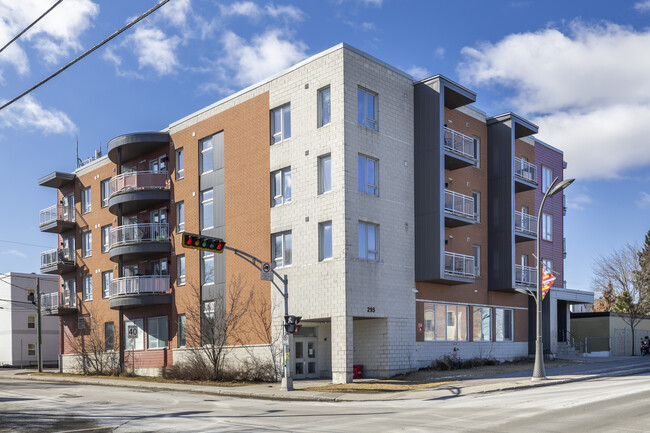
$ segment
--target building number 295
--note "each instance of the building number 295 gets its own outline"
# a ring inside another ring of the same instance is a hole
[[[370,313],[374,313],[375,311],[375,307],[367,307],[367,312]]]

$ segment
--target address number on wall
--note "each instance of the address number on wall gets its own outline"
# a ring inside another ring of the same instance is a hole
[[[367,307],[367,312],[370,313],[375,313],[375,307]]]

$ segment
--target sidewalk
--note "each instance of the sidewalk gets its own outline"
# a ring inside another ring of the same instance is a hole
[[[363,392],[319,392],[308,389],[332,384],[328,379],[294,381],[294,390],[289,392],[280,390],[280,384],[257,384],[229,387],[122,380],[107,378],[93,378],[60,376],[54,372],[45,376],[33,374],[33,370],[0,369],[0,378],[57,382],[67,382],[109,386],[130,387],[142,389],[180,391],[246,398],[309,401],[382,401],[415,399],[422,400],[445,399],[472,394],[514,390],[542,386],[548,386],[603,377],[630,375],[650,372],[650,357],[631,357],[601,358],[583,358],[579,364],[546,369],[547,380],[532,382],[531,377],[532,371],[523,371],[499,375],[467,378],[463,378],[463,371],[453,371],[440,384],[430,383],[431,387],[413,390],[369,393]],[[354,382],[375,382],[371,379],[362,379]]]

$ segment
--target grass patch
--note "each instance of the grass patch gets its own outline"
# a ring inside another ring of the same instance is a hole
[[[305,388],[301,388],[301,391],[344,393],[374,393],[397,392],[412,390],[424,389],[437,387],[453,383],[450,381],[430,383],[413,383],[405,381],[395,380],[375,380],[342,384],[334,384],[316,387]]]
[[[223,381],[224,382],[210,381],[198,381],[182,380],[168,379],[161,377],[139,376],[132,377],[129,375],[116,376],[96,375],[87,375],[63,373],[49,373],[27,372],[19,374],[26,374],[35,375],[43,377],[72,378],[94,379],[103,380],[112,380],[128,382],[143,382],[147,383],[180,384],[225,387],[238,387],[255,384],[257,383],[249,382]]]

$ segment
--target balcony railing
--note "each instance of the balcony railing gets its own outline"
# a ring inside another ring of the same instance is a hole
[[[536,166],[533,164],[527,161],[517,157],[515,157],[515,175],[520,178],[528,182],[537,183]]]
[[[47,251],[41,253],[41,268],[46,268],[57,264],[70,263],[74,263],[75,259],[75,253],[73,249],[67,248],[60,248],[58,249],[54,249]]]
[[[149,242],[169,242],[168,233],[169,224],[165,223],[138,223],[115,227],[111,229],[112,237],[112,242],[111,247],[132,243]]]
[[[455,253],[445,251],[444,255],[445,261],[445,274],[469,278],[474,278],[475,276],[474,257],[466,255]]]
[[[515,283],[519,285],[534,287],[536,286],[537,269],[534,267],[525,266],[516,264],[515,267]]]
[[[467,158],[474,160],[476,159],[474,153],[474,139],[463,134],[455,131],[445,126],[444,131],[444,145],[446,149]]]
[[[110,297],[122,295],[159,293],[166,293],[170,291],[169,276],[167,275],[150,275],[148,276],[133,276],[114,279],[111,286]]]
[[[169,189],[169,177],[167,172],[143,171],[137,171],[135,172],[124,173],[111,178],[109,196],[121,192],[150,189]]]
[[[46,310],[55,309],[60,307],[71,308],[76,308],[76,296],[70,296],[70,291],[67,292],[59,292],[47,293],[41,294],[41,310]]]
[[[444,205],[445,212],[471,219],[475,219],[474,208],[474,198],[452,191],[445,189],[445,207]]]
[[[75,217],[74,208],[70,206],[63,206],[62,204],[58,204],[49,207],[40,211],[40,226],[41,226],[57,221],[64,221],[75,222]]]
[[[533,236],[536,236],[537,217],[532,215],[526,214],[515,210],[515,230],[522,233]]]

